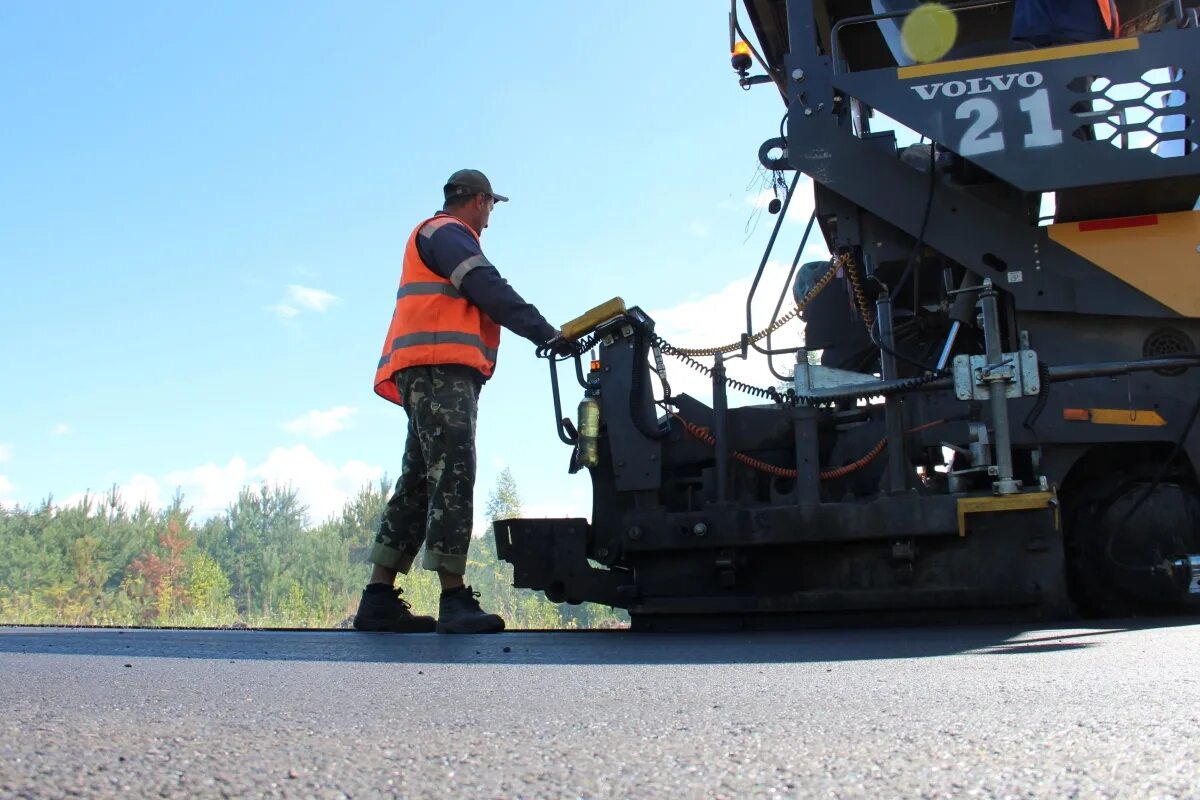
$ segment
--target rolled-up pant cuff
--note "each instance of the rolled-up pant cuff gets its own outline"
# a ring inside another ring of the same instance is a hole
[[[444,554],[427,548],[423,556],[422,565],[425,569],[435,571],[444,572],[460,576],[466,574],[467,556],[463,555]]]
[[[394,571],[400,574],[408,574],[415,559],[415,554],[409,554],[383,544],[376,542],[373,546],[368,559],[369,562]]]

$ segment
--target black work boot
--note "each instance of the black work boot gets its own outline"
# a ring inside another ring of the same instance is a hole
[[[402,589],[381,584],[372,584],[363,591],[358,610],[353,622],[354,629],[363,631],[410,633],[429,633],[435,630],[435,619],[427,616],[417,616],[412,613],[408,602],[401,598]]]
[[[438,633],[496,633],[505,629],[505,623],[500,616],[483,612],[478,601],[479,593],[473,591],[470,585],[443,592],[439,606],[439,616],[436,629]]]

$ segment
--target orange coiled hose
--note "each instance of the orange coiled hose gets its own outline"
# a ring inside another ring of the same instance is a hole
[[[879,455],[887,445],[887,441],[884,437],[867,454],[852,463],[820,472],[820,478],[825,481],[843,477],[865,467]],[[796,478],[798,473],[795,469],[785,468],[770,464],[737,451],[730,453],[737,461],[751,468],[776,477],[789,478]],[[715,446],[716,440],[708,428],[691,423],[673,412],[673,417],[679,421],[691,436],[711,446]]]
[[[878,456],[887,447],[887,439],[883,438],[866,454],[859,459],[849,464],[839,467],[827,470],[821,470],[820,475],[821,480],[829,480],[843,477],[856,471],[866,466]]]

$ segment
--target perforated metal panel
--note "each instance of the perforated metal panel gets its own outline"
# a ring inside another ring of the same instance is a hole
[[[1200,147],[1196,141],[1195,119],[1188,115],[1188,96],[1184,88],[1185,70],[1179,67],[1165,66],[1146,71],[1139,80],[1131,82],[1117,82],[1107,77],[1077,78],[1070,83],[1068,89],[1085,96],[1069,108],[1080,124],[1071,133],[1076,139],[1104,143],[1125,150],[1143,150],[1163,158],[1178,158],[1194,154]]]

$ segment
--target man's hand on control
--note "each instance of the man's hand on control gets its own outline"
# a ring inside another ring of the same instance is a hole
[[[575,344],[565,339],[560,331],[542,346],[550,352],[557,356],[563,357],[575,355],[576,351]]]

